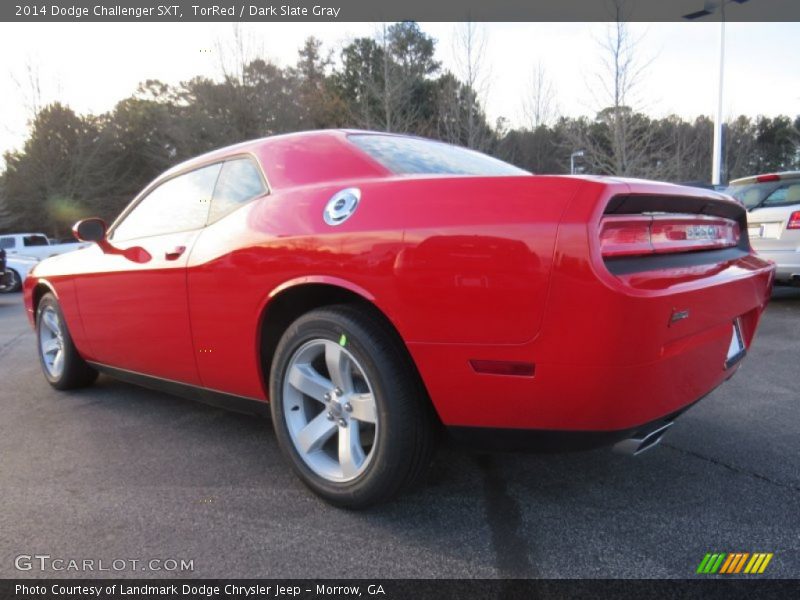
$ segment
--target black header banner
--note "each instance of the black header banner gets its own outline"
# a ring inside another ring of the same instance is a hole
[[[511,600],[518,599],[579,599],[594,600],[598,598],[634,599],[669,598],[715,600],[764,600],[798,598],[800,583],[796,580],[781,580],[736,578],[722,579],[714,577],[688,580],[491,580],[483,579],[469,580],[347,579],[319,580],[233,579],[229,580],[133,579],[0,580],[0,597],[6,600],[85,600],[91,598],[102,600],[142,600],[146,599],[173,600],[203,599],[208,600],[231,600],[243,598],[250,600],[307,600],[314,599],[353,600],[357,598],[380,600],[466,600],[474,598]]]
[[[411,20],[420,21],[474,21],[478,22],[521,21],[525,22],[614,21],[618,20],[655,22],[684,21],[687,15],[694,15],[693,21],[718,20],[723,16],[727,22],[800,21],[800,0],[723,0],[723,9],[716,9],[705,14],[705,0],[401,0],[293,0],[285,2],[266,0],[221,0],[214,2],[207,0],[3,0],[0,4],[0,20],[15,22],[77,22],[84,21],[107,22],[195,22],[240,21],[244,22],[329,21],[370,22]]]

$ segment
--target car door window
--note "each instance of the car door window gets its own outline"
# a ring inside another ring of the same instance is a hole
[[[213,190],[221,169],[221,163],[216,163],[173,178],[158,186],[140,201],[132,210],[115,228],[112,236],[114,240],[124,240],[202,228],[206,223]]]
[[[29,235],[23,237],[23,245],[27,247],[36,246],[45,246],[49,245],[48,239],[42,235]]]
[[[15,239],[12,237],[2,237],[0,240],[0,248],[4,249],[15,248]]]
[[[210,224],[247,202],[263,194],[267,191],[259,168],[251,158],[240,158],[227,161],[223,164],[214,192],[208,220]]]

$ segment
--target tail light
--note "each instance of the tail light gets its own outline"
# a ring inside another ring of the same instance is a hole
[[[800,229],[800,211],[796,211],[791,214],[787,225],[787,229]]]
[[[600,234],[601,252],[604,257],[614,257],[682,252],[723,248],[737,246],[740,236],[740,229],[738,223],[726,218],[692,215],[622,215],[604,217],[601,222]],[[797,228],[800,228],[800,212],[798,212]]]

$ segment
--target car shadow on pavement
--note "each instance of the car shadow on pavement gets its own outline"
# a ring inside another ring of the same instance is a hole
[[[777,286],[773,288],[773,290],[770,302],[793,302],[800,301],[800,285],[796,286]]]

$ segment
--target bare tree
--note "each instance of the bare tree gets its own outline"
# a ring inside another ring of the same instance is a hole
[[[678,116],[673,114],[651,123],[658,142],[653,144],[653,152],[658,169],[656,174],[658,178],[666,181],[683,182],[697,181],[698,164],[702,164],[705,148],[702,143],[703,137],[697,135],[697,124],[692,124],[684,121]]]
[[[394,116],[393,105],[399,100],[398,96],[402,95],[402,87],[401,83],[396,75],[396,70],[391,60],[391,50],[389,46],[389,40],[386,23],[383,23],[381,33],[379,38],[382,44],[382,51],[383,87],[382,93],[384,120],[384,129],[389,132],[396,130],[397,126],[393,121]]]
[[[27,114],[27,124],[33,123],[44,105],[40,72],[38,63],[33,57],[28,56],[25,61],[23,74],[9,71],[9,77],[16,87]],[[15,137],[19,132],[6,123],[2,126],[6,133]],[[4,169],[6,165],[5,157],[0,156],[0,169]],[[59,85],[55,91],[60,92]]]
[[[0,179],[0,231],[8,231],[12,229],[17,220],[17,219],[11,209],[9,208],[4,188]]]
[[[38,64],[32,57],[28,56],[25,62],[24,68],[24,72],[21,76],[12,72],[10,77],[21,95],[30,120],[32,121],[38,114],[44,105],[40,72]]]
[[[439,63],[434,60],[435,41],[424,33],[416,22],[401,22],[388,26],[384,24],[376,37],[380,48],[381,73],[379,77],[368,78],[369,94],[373,97],[379,99],[381,127],[384,131],[403,132],[418,132],[423,110],[422,94],[425,80],[439,70]]]
[[[351,97],[350,116],[357,126],[369,129],[375,128],[390,132],[406,132],[411,130],[419,108],[413,101],[414,74],[413,65],[405,55],[409,48],[409,42],[397,25],[388,27],[384,22],[371,38],[358,38],[344,48],[343,53],[344,71],[339,79]]]
[[[230,37],[225,39],[219,38],[215,41],[217,63],[224,80],[241,85],[245,84],[247,66],[256,59],[263,57],[264,51],[263,44],[251,33],[243,30],[240,23],[233,23]]]
[[[454,37],[453,50],[457,76],[464,85],[466,98],[461,103],[464,113],[460,125],[463,129],[463,135],[459,136],[469,148],[484,149],[489,138],[487,129],[482,126],[490,74],[485,62],[487,38],[484,28],[470,21],[459,24]]]
[[[573,140],[585,153],[584,159],[591,171],[622,176],[657,177],[660,166],[654,155],[653,134],[649,119],[641,113],[636,92],[651,61],[643,58],[639,49],[639,39],[632,35],[628,23],[624,21],[627,4],[624,0],[614,0],[613,8],[616,21],[609,25],[605,38],[599,42],[601,65],[588,85],[590,93],[594,98],[597,114],[593,124],[577,129],[579,139]]]
[[[548,125],[558,116],[555,88],[543,65],[540,61],[533,69],[526,93],[522,102],[522,111],[529,128],[534,130],[543,125]]]
[[[224,79],[218,84],[209,78],[198,78],[183,84],[183,104],[193,104],[185,99],[190,96],[201,97],[205,102],[193,103],[199,106],[209,127],[218,127],[224,122],[222,128],[226,133],[223,139],[231,142],[284,131],[290,124],[266,119],[265,114],[281,114],[288,117],[285,104],[294,103],[299,94],[293,88],[290,93],[280,95],[280,100],[290,100],[276,107],[274,93],[278,91],[282,92],[289,84],[283,70],[266,58],[262,42],[253,32],[242,28],[241,24],[233,24],[230,36],[216,41],[217,62]],[[225,119],[218,119],[219,114],[227,115]],[[292,119],[291,124],[296,124],[296,119]]]

